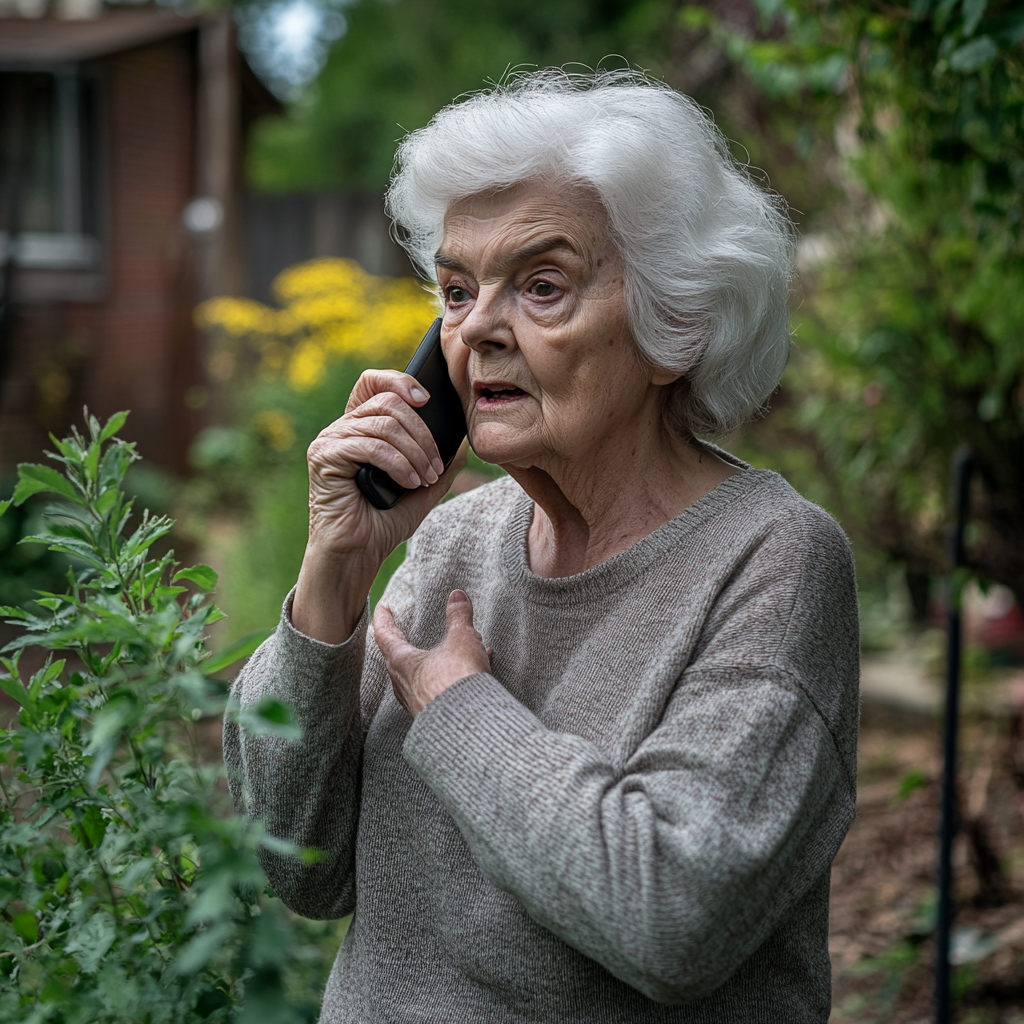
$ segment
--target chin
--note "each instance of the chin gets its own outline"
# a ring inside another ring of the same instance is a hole
[[[496,425],[484,424],[470,429],[470,444],[475,454],[483,461],[498,465],[518,464],[524,460],[528,463],[532,461],[530,457],[532,452],[523,443],[523,438],[517,433],[510,436],[507,428],[500,428],[495,429]]]

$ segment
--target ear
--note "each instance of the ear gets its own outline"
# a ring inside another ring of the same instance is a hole
[[[662,367],[652,367],[650,371],[650,379],[652,384],[659,386],[665,386],[679,380],[685,374],[673,370]]]

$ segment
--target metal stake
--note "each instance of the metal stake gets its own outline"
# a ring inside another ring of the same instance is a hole
[[[954,910],[952,900],[952,848],[958,822],[955,789],[961,658],[961,574],[956,571],[964,566],[964,529],[968,515],[970,479],[973,466],[972,454],[967,446],[962,445],[955,452],[952,465],[954,520],[949,539],[949,554],[954,570],[947,587],[947,623],[946,678],[943,735],[943,770],[939,840],[938,888],[935,982],[936,1024],[949,1024],[951,1009],[950,937]]]

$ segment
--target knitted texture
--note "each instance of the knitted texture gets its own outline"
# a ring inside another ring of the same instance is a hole
[[[301,741],[247,735],[227,724],[223,743],[236,804],[282,839],[324,852],[314,865],[269,849],[262,856],[270,881],[287,905],[310,918],[354,915],[323,996],[322,1024],[393,1022],[793,1024],[827,1021],[830,1008],[828,937],[829,866],[854,816],[858,701],[858,625],[853,561],[838,524],[773,473],[745,468],[622,554],[575,576],[547,580],[530,572],[525,548],[533,502],[508,478],[437,507],[419,529],[385,597],[412,643],[428,649],[443,637],[447,596],[458,587],[472,598],[476,626],[493,650],[492,673],[461,678],[414,719],[397,703],[365,614],[349,641],[333,647],[304,637],[290,625],[288,601],[277,633],[256,652],[234,685],[243,706],[272,693],[291,706],[305,732]]]

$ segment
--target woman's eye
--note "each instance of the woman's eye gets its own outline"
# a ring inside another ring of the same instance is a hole
[[[465,301],[470,297],[468,292],[463,288],[456,286],[451,286],[446,291],[448,301],[455,304],[458,304]]]
[[[556,290],[556,286],[547,281],[538,281],[531,286],[530,291],[539,297],[548,297],[554,294]]]

